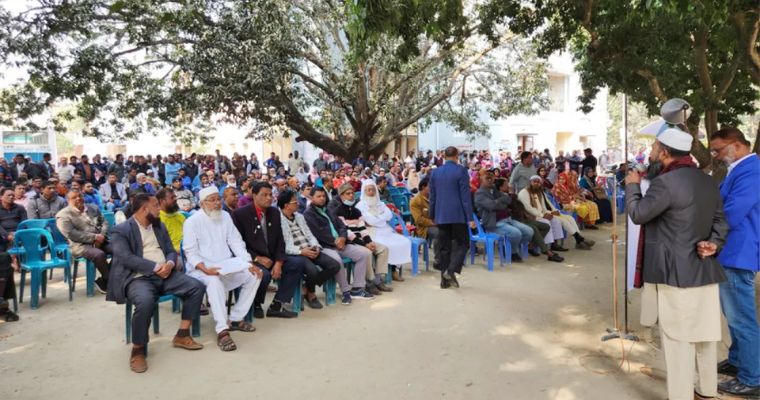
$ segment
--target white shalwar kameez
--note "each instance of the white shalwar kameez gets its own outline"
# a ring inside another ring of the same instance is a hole
[[[355,206],[361,213],[373,241],[382,244],[388,248],[389,256],[388,263],[393,265],[402,266],[400,265],[411,263],[411,241],[402,235],[395,232],[388,223],[392,217],[392,212],[384,203],[380,201],[376,190],[376,195],[372,197],[367,196],[364,194],[366,186],[371,185],[377,189],[375,182],[371,180],[364,180],[362,186],[362,190],[361,201]]]
[[[212,314],[216,324],[215,329],[218,334],[229,327],[225,302],[229,291],[240,287],[241,291],[238,299],[230,312],[229,321],[241,321],[249,311],[260,283],[259,279],[246,268],[253,263],[240,234],[236,228],[229,214],[221,210],[221,218],[214,220],[201,210],[195,213],[184,222],[183,231],[183,248],[186,259],[186,268],[187,274],[203,282],[206,286],[206,291]],[[195,267],[202,262],[208,268],[232,267],[239,270],[225,275],[210,276]]]

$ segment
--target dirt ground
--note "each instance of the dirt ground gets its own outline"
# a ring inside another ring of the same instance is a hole
[[[554,399],[569,400],[618,399],[666,399],[665,382],[640,373],[643,366],[663,370],[664,364],[651,330],[638,326],[638,293],[631,293],[630,327],[642,340],[638,342],[600,341],[605,329],[612,326],[611,254],[610,227],[583,233],[598,242],[593,252],[569,251],[564,264],[549,263],[542,257],[487,272],[481,256],[463,271],[460,289],[440,290],[438,274],[432,270],[394,285],[395,291],[368,302],[355,301],[351,306],[334,305],[321,310],[308,309],[295,320],[264,319],[255,321],[256,333],[232,333],[239,350],[228,354],[217,350],[211,317],[203,317],[200,341],[207,347],[195,353],[170,347],[179,319],[167,303],[160,306],[161,334],[151,336],[148,361],[149,369],[145,374],[133,374],[128,368],[129,346],[125,345],[124,307],[105,301],[103,296],[85,297],[83,271],[80,275],[74,301],[69,303],[58,271],[38,310],[30,310],[28,298],[20,306],[20,322],[0,324],[0,399],[159,399],[211,399],[234,398],[261,399]]]

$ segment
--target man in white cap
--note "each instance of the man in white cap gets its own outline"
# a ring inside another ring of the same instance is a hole
[[[203,282],[206,286],[206,292],[213,316],[216,323],[217,343],[222,351],[231,351],[236,349],[236,345],[229,335],[229,331],[253,332],[255,328],[244,319],[252,304],[262,277],[262,271],[254,265],[241,236],[228,213],[222,210],[222,201],[217,187],[212,185],[203,189],[199,192],[201,211],[195,213],[185,221],[183,229],[183,248],[186,260],[186,270],[189,275]],[[228,319],[226,306],[227,292],[237,288],[241,290]]]
[[[716,344],[721,338],[720,308],[718,284],[726,279],[720,264],[715,257],[724,244],[728,228],[723,211],[721,198],[716,184],[710,177],[699,170],[690,155],[693,136],[678,129],[672,128],[662,132],[653,145],[650,158],[663,164],[662,172],[652,180],[645,196],[640,189],[641,175],[632,170],[626,177],[627,211],[633,222],[644,226],[637,264],[637,280],[645,284],[645,291],[655,291],[656,316],[650,316],[642,309],[642,324],[651,325],[659,319],[662,345],[666,363],[668,395],[670,400],[695,399],[694,375],[695,365],[698,372],[697,396],[712,397],[717,395]]]
[[[541,177],[537,175],[532,175],[529,180],[529,185],[523,189],[518,194],[518,199],[523,205],[527,213],[535,217],[537,221],[545,223],[551,226],[550,232],[546,235],[545,242],[550,243],[560,240],[564,238],[563,230],[575,238],[576,244],[576,249],[585,250],[591,250],[595,243],[594,241],[583,237],[576,222],[571,216],[562,213],[546,198],[543,182]],[[551,251],[568,251],[555,242],[551,247]]]
[[[137,173],[135,182],[130,186],[129,192],[130,196],[139,193],[145,193],[151,195],[155,195],[156,191],[153,185],[148,182],[148,177],[143,173]]]

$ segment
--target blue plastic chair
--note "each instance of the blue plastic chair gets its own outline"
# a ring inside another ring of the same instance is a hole
[[[47,219],[28,219],[20,222],[17,226],[16,230],[33,229],[45,229],[47,223]],[[19,246],[14,243],[14,246],[10,249],[8,251],[9,254],[19,256],[23,256],[24,252],[23,247]],[[52,269],[51,271],[51,279],[52,277]]]
[[[326,301],[326,305],[328,306],[336,303],[336,288],[337,284],[334,278],[329,278],[323,285],[323,290],[325,294]]]
[[[102,212],[102,214],[104,218],[107,222],[109,226],[109,231],[110,231],[115,227],[116,223],[115,215],[114,212],[105,211],[107,212]]]
[[[72,257],[67,239],[66,239],[58,229],[56,224],[56,220],[53,218],[47,220],[47,224],[45,227],[51,234],[53,238],[53,250],[62,258],[66,259],[69,264],[71,265]],[[72,286],[72,290],[75,290],[75,281]],[[76,279],[76,275],[74,273],[73,278]],[[51,279],[52,277],[52,269],[51,271]]]
[[[395,227],[401,224],[403,236],[409,239],[411,242],[412,270],[412,276],[415,276],[419,274],[419,270],[418,266],[419,260],[419,251],[421,247],[423,250],[423,257],[426,265],[426,271],[429,271],[429,253],[426,239],[417,237],[412,237],[407,230],[406,224],[401,217],[394,213],[389,223],[393,229],[397,228]]]
[[[86,276],[86,297],[94,297],[94,283],[96,279],[96,269],[93,262],[83,257],[81,257],[74,260],[73,267],[73,275],[75,278],[78,274],[78,269],[80,261],[81,262],[85,263],[86,269],[85,278]]]
[[[470,236],[470,264],[474,264],[476,244],[480,243],[484,244],[488,271],[494,271],[494,255],[493,251],[495,245],[499,252],[500,264],[504,266],[505,258],[508,265],[511,264],[511,258],[506,257],[511,253],[511,244],[505,237],[496,233],[486,233],[483,229],[477,216],[473,212],[473,218],[477,226],[477,234],[473,234],[471,229],[467,228]]]
[[[25,229],[16,231],[14,241],[24,248],[24,256],[20,263],[21,268],[19,303],[23,301],[23,294],[27,272],[31,272],[31,309],[38,309],[40,291],[43,298],[46,298],[46,287],[47,277],[44,271],[49,269],[60,268],[64,268],[64,276],[68,279],[69,291],[69,302],[73,299],[73,291],[70,276],[70,264],[64,259],[59,258],[55,251],[50,251],[51,246],[54,241],[50,232],[44,229]],[[41,244],[44,237],[46,241],[45,245]],[[49,252],[49,260],[45,257]]]
[[[392,194],[391,197],[394,204],[399,210],[404,221],[411,221],[411,214],[409,202],[408,198],[402,194]]]
[[[48,223],[48,219],[28,219],[20,222],[18,225],[16,230],[33,229],[45,229]]]

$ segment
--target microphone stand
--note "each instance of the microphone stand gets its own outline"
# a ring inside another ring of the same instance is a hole
[[[617,201],[618,184],[616,180],[613,186],[613,194],[611,203],[612,207],[613,219],[612,233],[611,237],[612,241],[613,292],[613,311],[614,327],[606,329],[607,334],[602,336],[601,341],[606,341],[618,338],[634,341],[639,341],[638,337],[629,332],[628,323],[628,307],[629,301],[627,284],[628,280],[628,269],[627,256],[624,265],[624,281],[626,282],[624,292],[624,331],[620,333],[618,321],[618,224]],[[625,139],[624,140],[624,165],[628,166],[628,110],[627,97],[624,93],[623,98],[623,123]],[[630,239],[626,228],[626,246]],[[627,226],[627,216],[625,219]]]

